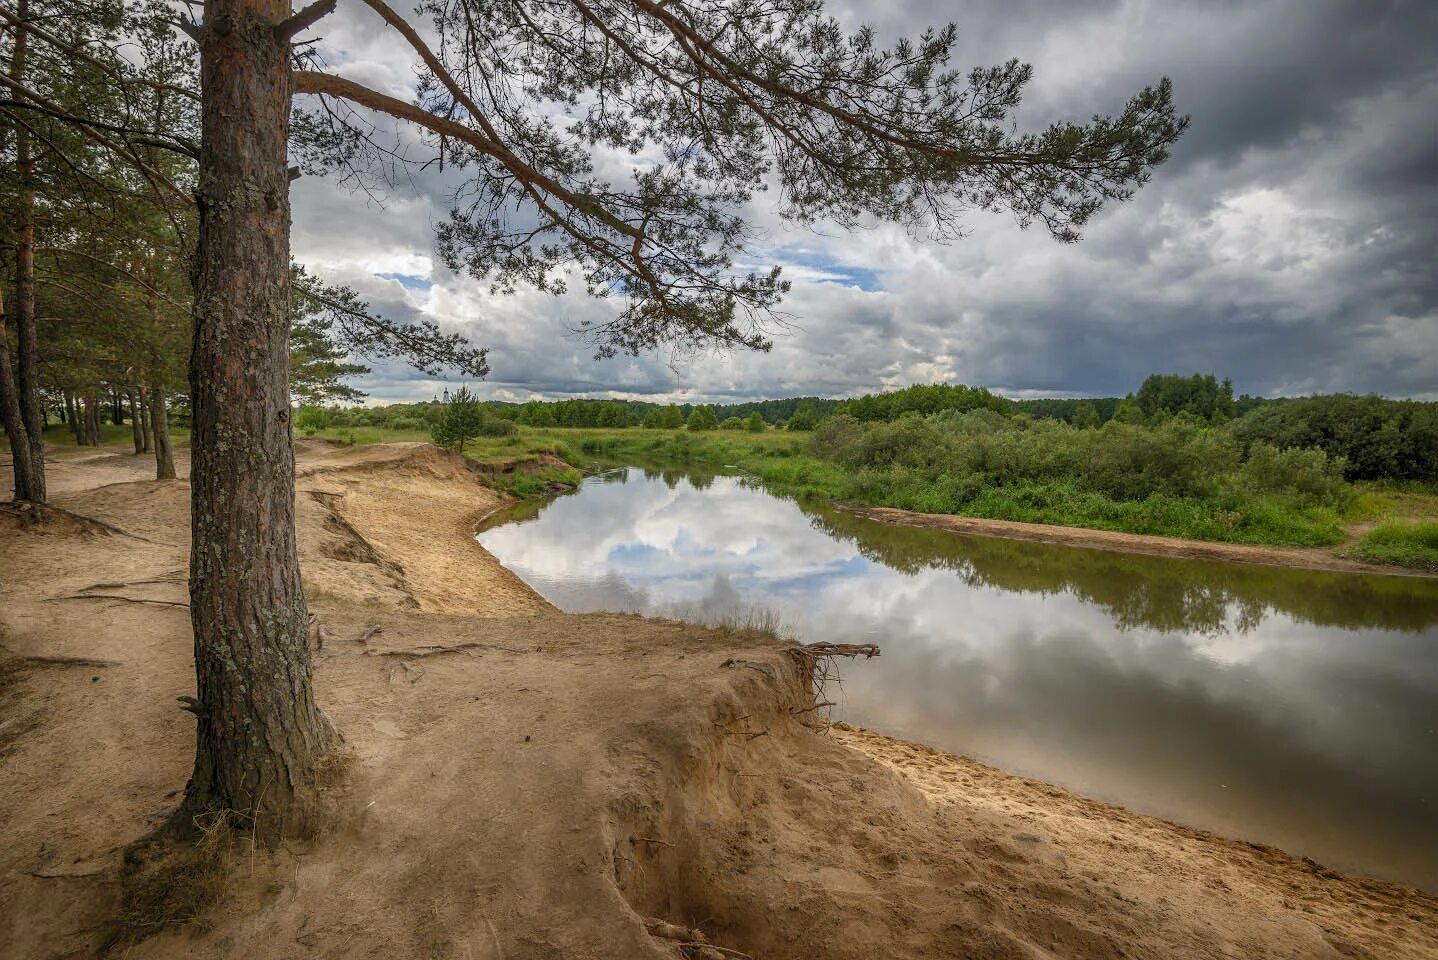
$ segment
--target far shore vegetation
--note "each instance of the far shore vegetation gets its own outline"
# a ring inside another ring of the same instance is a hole
[[[1127,397],[1012,401],[979,387],[923,386],[845,400],[802,398],[720,406],[661,405],[615,400],[479,404],[479,417],[467,412],[466,455],[481,463],[529,462],[529,469],[495,473],[495,484],[520,497],[578,481],[578,470],[620,463],[746,473],[785,495],[877,506],[1252,545],[1335,548],[1358,560],[1438,570],[1438,404],[1344,395],[1275,400],[1234,396],[1228,382],[1196,376],[1152,376]],[[377,407],[301,407],[296,417],[297,434],[354,442],[445,439],[447,403],[442,401]]]
[[[1211,376],[1153,376],[1126,398],[1010,400],[979,387],[923,386],[843,400],[809,397],[717,406],[581,399],[515,404],[476,400],[468,390],[427,402],[372,407],[302,404],[295,410],[295,435],[359,445],[387,441],[432,441],[462,452],[486,471],[491,485],[522,499],[576,485],[586,470],[622,464],[748,474],[775,492],[800,498],[1250,545],[1323,548],[1360,561],[1438,571],[1438,404],[1367,396],[1335,395],[1287,399],[1234,398],[1230,385]],[[188,437],[189,410],[182,394],[169,401],[170,430],[181,443]],[[123,440],[132,430],[107,418],[98,419],[98,442]],[[55,424],[46,433],[52,446],[70,443],[74,430]]]

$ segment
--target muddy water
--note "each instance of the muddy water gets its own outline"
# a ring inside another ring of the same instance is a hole
[[[778,619],[781,631],[804,641],[876,642],[883,648],[881,659],[845,666],[836,717],[968,755],[1108,801],[1235,837],[1264,842],[1336,867],[1438,890],[1438,582],[1140,557],[893,527],[776,497],[733,477],[702,477],[630,468],[586,481],[577,493],[500,518],[480,534],[480,543],[547,598],[566,611],[626,610],[712,621],[759,612]]]

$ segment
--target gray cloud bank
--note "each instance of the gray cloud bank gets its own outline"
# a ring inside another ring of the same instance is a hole
[[[480,283],[448,273],[432,256],[432,225],[445,216],[453,176],[422,175],[391,194],[382,207],[324,180],[304,178],[295,187],[294,252],[328,279],[350,283],[392,316],[429,316],[491,348],[492,376],[479,392],[508,399],[586,394],[730,400],[805,394],[844,395],[922,382],[963,381],[1015,394],[1122,394],[1152,371],[1211,371],[1232,376],[1239,391],[1264,394],[1349,390],[1438,399],[1438,43],[1438,3],[1315,0],[1084,0],[980,0],[959,6],[927,0],[901,4],[862,0],[833,8],[848,23],[872,22],[888,37],[958,17],[961,68],[1016,56],[1035,64],[1036,76],[1021,117],[1028,124],[1116,109],[1137,88],[1168,74],[1194,127],[1134,202],[1103,212],[1080,245],[1064,246],[999,216],[974,214],[968,238],[941,246],[884,226],[852,236],[791,229],[760,203],[752,213],[770,242],[754,259],[784,263],[795,287],[784,308],[795,320],[766,355],[592,359],[592,347],[572,332],[581,320],[614,310],[612,303],[526,292],[496,298]],[[329,32],[337,70],[408,98],[413,76],[405,51],[385,38],[359,6],[346,4]],[[390,364],[358,384],[383,401],[431,397],[442,384]]]

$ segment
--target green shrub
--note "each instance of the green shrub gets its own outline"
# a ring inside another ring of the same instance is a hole
[[[487,413],[483,415],[478,434],[485,437],[504,437],[518,434],[518,428],[514,422]]]
[[[1374,563],[1396,565],[1438,572],[1438,522],[1428,521],[1414,523],[1390,521],[1378,525],[1346,552],[1348,556]]]

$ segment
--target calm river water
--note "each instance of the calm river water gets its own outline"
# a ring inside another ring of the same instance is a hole
[[[1244,839],[1266,842],[1337,867],[1438,890],[1438,581],[1346,575],[1132,556],[888,526],[773,496],[740,479],[628,468],[586,480],[577,493],[520,508],[479,534],[481,544],[563,611],[631,611],[712,621],[758,609],[779,617],[781,632],[803,641],[876,642],[884,651],[878,660],[845,664],[836,717],[963,754],[1138,810]]]

